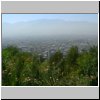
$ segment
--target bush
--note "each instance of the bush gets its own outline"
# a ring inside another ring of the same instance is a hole
[[[39,56],[34,53],[23,52],[16,47],[10,46],[2,50],[2,85],[7,86],[80,86],[97,86],[98,84],[98,50],[97,46],[92,46],[87,50],[79,53],[78,48],[77,46],[72,46],[68,51],[65,56],[59,51],[58,51],[48,59],[45,59],[41,60]]]

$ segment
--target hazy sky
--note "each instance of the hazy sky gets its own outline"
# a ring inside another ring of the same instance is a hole
[[[24,22],[29,21],[43,19],[61,19],[67,21],[79,21],[92,22],[96,22],[97,24],[98,20],[98,15],[96,14],[3,14],[2,17],[2,22],[5,23],[12,23],[21,22],[26,21]]]
[[[69,34],[70,35],[74,37],[82,37],[93,36],[91,37],[97,36],[98,32],[98,15],[96,14],[3,14],[2,17],[2,33],[3,37],[24,37],[22,38],[29,36],[34,38],[43,37],[54,37],[59,35],[59,37],[61,36],[65,36],[65,34],[67,38]]]

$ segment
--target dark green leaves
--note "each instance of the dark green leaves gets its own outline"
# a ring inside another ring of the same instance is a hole
[[[41,57],[34,53],[30,53],[21,51],[17,48],[12,46],[10,46],[2,50],[2,85],[7,86],[91,86],[98,85],[98,50],[97,46],[92,46],[87,50],[79,52],[78,48],[77,46],[73,46],[66,52],[66,56],[63,55],[59,50],[53,55],[48,59],[43,59],[42,55]]]

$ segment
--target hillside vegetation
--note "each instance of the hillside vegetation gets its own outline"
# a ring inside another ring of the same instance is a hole
[[[79,51],[77,46],[72,46],[68,51],[65,56],[58,50],[55,54],[50,57],[50,59],[43,59],[43,57],[39,57],[38,55],[34,53],[24,52],[18,49],[17,47],[10,46],[8,47],[3,49],[2,52],[2,85],[5,86],[97,86],[98,84],[98,47],[96,46],[91,46],[88,50],[84,50],[80,52]]]

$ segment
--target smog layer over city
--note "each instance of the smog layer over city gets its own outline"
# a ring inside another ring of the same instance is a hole
[[[4,22],[2,22],[2,46],[5,47],[9,45],[15,45],[19,48],[25,51],[32,52],[36,52],[39,54],[45,56],[43,57],[47,57],[48,53],[53,53],[58,50],[60,49],[65,55],[67,50],[67,49],[73,45],[76,45],[81,49],[79,50],[83,49],[88,48],[89,45],[98,43],[98,32],[97,15],[81,14],[75,15],[77,14],[31,14],[27,15],[17,14],[9,15],[11,14],[5,15],[4,13],[3,18],[2,16]],[[96,18],[97,19],[92,19],[94,18]],[[25,19],[24,17],[25,15]],[[7,19],[7,23],[6,21]],[[92,15],[92,18],[91,17]]]

